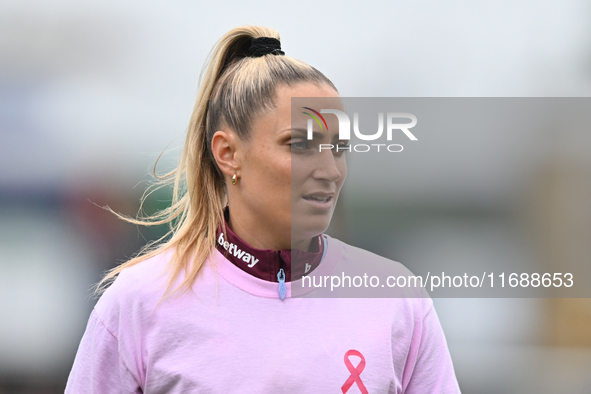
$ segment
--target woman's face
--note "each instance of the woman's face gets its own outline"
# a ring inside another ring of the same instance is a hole
[[[251,137],[246,141],[242,141],[239,198],[230,197],[233,218],[235,210],[232,204],[248,211],[241,215],[243,223],[236,223],[251,235],[258,234],[258,239],[266,239],[277,248],[290,248],[307,249],[311,238],[322,233],[328,228],[347,171],[344,153],[326,149],[319,152],[319,144],[343,145],[348,141],[338,141],[338,121],[334,115],[324,116],[329,127],[321,130],[319,125],[314,121],[314,140],[307,140],[307,120],[312,118],[304,113],[304,109],[295,106],[292,126],[292,97],[308,97],[315,98],[310,101],[318,112],[322,108],[342,108],[338,93],[329,86],[304,83],[292,87],[280,86],[276,93],[275,110],[255,118],[252,124]],[[230,185],[231,193],[234,186]]]

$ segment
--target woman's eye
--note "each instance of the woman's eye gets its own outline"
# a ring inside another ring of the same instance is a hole
[[[306,140],[299,140],[291,142],[290,147],[291,145],[292,150],[305,150],[310,148],[309,142]]]
[[[336,155],[340,155],[346,152],[348,152],[350,148],[349,149],[350,146],[348,142],[341,142],[336,145],[337,146],[333,149],[335,154]]]

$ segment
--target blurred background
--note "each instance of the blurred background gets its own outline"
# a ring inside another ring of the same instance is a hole
[[[90,289],[104,271],[125,260],[163,229],[142,229],[122,222],[100,207],[107,205],[124,214],[134,216],[158,155],[167,149],[157,168],[160,173],[174,166],[196,95],[199,74],[211,46],[230,28],[245,24],[263,24],[280,30],[285,53],[314,65],[329,76],[344,96],[405,97],[581,97],[591,96],[591,4],[581,0],[543,1],[495,1],[337,2],[323,1],[288,3],[273,2],[117,1],[87,2],[60,0],[50,2],[6,0],[0,3],[0,296],[0,393],[61,393],[94,301]],[[394,186],[388,196],[374,196],[370,207],[362,198],[372,187],[371,180],[352,168],[340,203],[347,213],[334,229],[345,239],[416,268],[422,261],[461,262],[498,261],[508,265],[561,273],[570,264],[591,264],[591,157],[588,127],[575,130],[564,127],[542,135],[549,140],[533,153],[526,144],[501,143],[495,132],[473,134],[470,144],[448,156],[435,175],[422,168],[394,172],[389,180]],[[591,393],[591,305],[588,299],[435,299],[436,305],[448,342],[463,393]],[[168,197],[164,191],[148,201],[146,212],[165,205]],[[498,156],[482,156],[478,146],[501,145]],[[368,223],[380,230],[380,237],[367,237]]]

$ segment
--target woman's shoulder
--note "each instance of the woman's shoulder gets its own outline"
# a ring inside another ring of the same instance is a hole
[[[172,252],[163,252],[155,255],[134,265],[124,268],[108,288],[104,291],[96,305],[95,309],[100,317],[105,315],[118,314],[125,310],[130,309],[145,308],[157,305],[159,301],[164,295],[167,289],[170,278],[168,267]]]
[[[113,288],[113,291],[124,291],[122,292],[134,291],[138,292],[144,290],[150,290],[152,286],[160,284],[163,279],[166,280],[168,264],[172,256],[173,251],[168,251],[159,253],[136,264],[123,269],[109,289]]]
[[[333,249],[340,260],[346,264],[358,266],[360,264],[367,269],[385,269],[390,272],[407,275],[412,275],[412,272],[405,266],[399,262],[377,254],[371,251],[366,250],[356,246],[351,245],[332,237],[326,235],[328,250]]]
[[[404,298],[415,298],[430,299],[425,289],[424,278],[414,273],[401,263],[375,253],[346,243],[326,235],[327,243],[326,259],[334,262],[333,274],[342,278],[351,278],[352,286],[345,288],[345,294],[351,297]],[[355,281],[361,284],[357,287]],[[362,283],[358,278],[363,279]]]

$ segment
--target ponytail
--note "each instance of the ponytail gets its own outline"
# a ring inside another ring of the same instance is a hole
[[[223,36],[212,51],[207,66],[201,74],[199,91],[192,114],[182,155],[176,169],[160,177],[156,176],[156,182],[148,188],[142,197],[139,212],[148,196],[158,189],[172,185],[173,193],[171,206],[152,215],[132,218],[111,211],[119,218],[133,224],[146,226],[169,225],[169,231],[161,238],[148,244],[140,250],[137,256],[113,269],[96,285],[95,294],[101,294],[122,270],[170,250],[174,251],[168,266],[170,277],[166,294],[170,291],[176,277],[184,271],[184,280],[175,290],[188,290],[195,280],[201,268],[215,248],[215,236],[223,221],[223,210],[226,198],[226,184],[211,152],[211,140],[215,132],[222,126],[226,126],[236,132],[241,139],[249,139],[250,127],[253,117],[274,108],[275,91],[279,84],[293,85],[304,82],[328,85],[336,90],[332,82],[316,69],[298,60],[289,57],[272,54],[250,57],[249,49],[254,39],[267,37],[279,40],[279,34],[274,30],[265,27],[245,26],[230,31]]]

